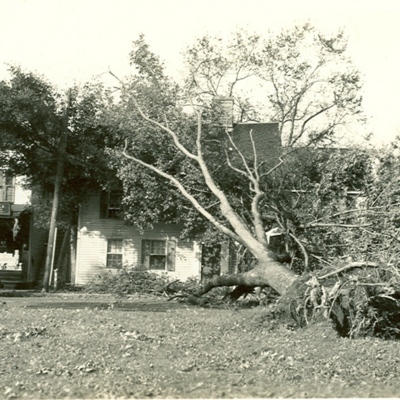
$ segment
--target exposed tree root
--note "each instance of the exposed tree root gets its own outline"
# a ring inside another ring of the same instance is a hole
[[[353,338],[364,335],[373,335],[383,337],[400,338],[400,281],[398,272],[386,268],[377,263],[367,262],[353,262],[340,267],[334,270],[324,270],[318,274],[306,273],[294,280],[292,284],[279,299],[275,314],[281,321],[286,321],[301,327],[311,324],[322,319],[332,320],[340,335]],[[255,287],[269,285],[262,274],[256,269],[240,274],[217,276],[213,277],[202,289],[187,297],[187,301],[191,304],[202,306],[207,305],[208,299],[201,297],[215,287],[229,286],[235,288],[224,298],[234,301],[247,294],[253,292]]]
[[[290,314],[299,326],[304,326],[312,323],[321,318],[333,320],[340,335],[353,338],[360,336],[371,335],[388,338],[400,338],[400,283],[397,277],[388,275],[388,271],[377,263],[363,262],[354,262],[322,275],[308,277],[303,283],[306,287],[302,297],[301,291],[285,300],[290,307]],[[352,271],[352,275],[344,274],[355,268],[361,268],[356,271]],[[337,277],[335,283],[330,280],[333,276]],[[386,278],[383,280],[381,274],[383,270]]]

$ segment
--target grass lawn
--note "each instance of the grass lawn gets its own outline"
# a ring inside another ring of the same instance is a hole
[[[400,397],[400,343],[369,338],[356,340],[338,338],[331,328],[324,324],[296,331],[262,322],[263,309],[199,309],[160,299],[131,298],[113,306],[111,297],[76,294],[54,295],[25,298],[0,297],[0,399],[119,398],[209,398],[294,397],[298,398],[321,397]]]

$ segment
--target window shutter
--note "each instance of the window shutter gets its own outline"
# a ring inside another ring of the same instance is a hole
[[[145,268],[149,269],[150,267],[150,251],[151,241],[149,240],[142,240],[142,264]]]
[[[100,218],[107,218],[108,216],[108,206],[109,192],[105,190],[102,190],[100,194]]]
[[[177,245],[176,241],[168,241],[167,244],[167,270],[170,271],[175,271],[175,267],[176,249],[176,245]]]

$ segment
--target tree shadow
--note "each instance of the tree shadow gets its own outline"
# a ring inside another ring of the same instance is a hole
[[[170,302],[153,304],[155,303],[141,302],[126,303],[110,302],[61,302],[52,304],[44,303],[38,303],[25,306],[28,308],[41,309],[70,309],[74,310],[79,309],[102,310],[111,310],[131,312],[166,312],[174,310],[188,308],[188,306],[180,303],[174,303]]]

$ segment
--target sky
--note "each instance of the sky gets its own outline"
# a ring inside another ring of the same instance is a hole
[[[128,56],[134,41],[143,33],[152,50],[164,60],[168,70],[172,75],[177,74],[182,67],[182,52],[198,37],[208,34],[227,36],[239,28],[262,34],[268,31],[278,32],[282,29],[309,22],[324,33],[331,33],[343,28],[349,39],[348,53],[361,72],[364,82],[363,92],[365,112],[369,120],[365,130],[373,133],[375,144],[387,144],[400,132],[400,2],[393,0],[370,1],[352,0],[343,1],[285,0],[112,0],[0,0],[0,80],[8,78],[7,69],[9,64],[19,65],[25,70],[39,73],[62,90],[76,83],[82,83],[98,76],[102,79],[109,79],[107,72],[110,68],[116,75],[123,76],[130,72]]]

